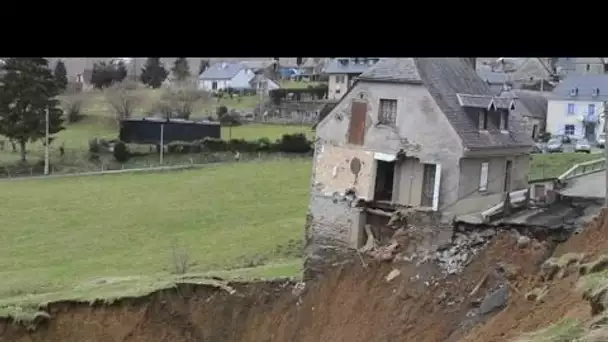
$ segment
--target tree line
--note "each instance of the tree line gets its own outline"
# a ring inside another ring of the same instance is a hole
[[[19,150],[21,162],[26,162],[27,144],[46,139],[47,111],[48,113],[48,131],[50,137],[64,129],[64,113],[57,96],[67,89],[68,83],[67,69],[65,63],[59,59],[52,70],[47,59],[42,57],[31,58],[6,58],[0,66],[0,135],[10,142]],[[124,61],[116,60],[109,62],[100,62],[95,64],[92,71],[91,82],[96,88],[105,88],[122,82],[128,75],[127,66]],[[169,74],[161,62],[159,57],[148,58],[138,79],[143,83],[154,88],[159,88]],[[190,75],[190,69],[186,58],[177,58],[171,70],[176,80],[186,80]],[[209,61],[202,59],[200,64],[199,75],[209,67]],[[47,141],[43,141],[43,144],[51,143],[52,137]]]
[[[149,57],[146,61],[140,72],[139,79],[140,82],[152,88],[160,88],[171,72],[175,80],[179,82],[187,80],[191,75],[190,67],[187,58],[184,57],[176,58],[170,70],[167,70],[159,57]],[[95,87],[99,89],[106,88],[121,82],[126,78],[128,73],[126,63],[122,60],[115,60],[110,62],[101,62],[95,63],[92,71],[90,83]],[[198,75],[202,74],[210,65],[209,60],[202,59],[199,65]]]

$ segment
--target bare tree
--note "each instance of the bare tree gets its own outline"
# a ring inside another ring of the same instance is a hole
[[[161,97],[158,107],[160,112],[167,118],[174,117],[178,118],[189,119],[194,111],[197,104],[201,104],[210,99],[210,97],[208,93],[191,88],[182,86],[180,87],[172,87],[165,90]]]
[[[137,85],[130,81],[126,81],[114,85],[106,90],[106,98],[109,104],[116,116],[117,121],[130,118],[139,104],[141,103],[141,100],[134,91],[137,87]]]

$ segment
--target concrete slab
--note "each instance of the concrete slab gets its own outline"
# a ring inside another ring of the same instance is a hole
[[[568,180],[567,188],[559,191],[560,194],[567,197],[598,199],[605,198],[606,191],[605,172],[597,172],[591,174],[575,178]]]

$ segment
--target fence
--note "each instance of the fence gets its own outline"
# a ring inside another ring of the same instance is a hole
[[[163,153],[163,161],[161,165],[160,154],[142,149],[133,151],[136,154],[124,163],[117,162],[111,153],[100,154],[99,159],[93,160],[88,152],[77,149],[66,149],[62,155],[58,150],[53,150],[50,156],[49,175],[56,175],[95,173],[122,170],[135,170],[142,171],[148,169],[152,170],[160,168],[198,166],[212,164],[230,163],[248,161],[266,161],[292,159],[312,159],[311,154],[270,153],[240,153],[238,156],[229,152],[174,153]],[[28,155],[28,163],[23,165],[17,162],[19,153],[16,153],[13,159],[0,166],[0,178],[18,178],[38,176],[44,175],[44,156],[39,153]]]

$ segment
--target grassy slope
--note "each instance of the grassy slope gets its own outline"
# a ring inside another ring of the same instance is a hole
[[[106,277],[129,277],[133,276],[166,277],[174,267],[171,255],[176,248],[187,252],[191,265],[189,272],[197,273],[252,266],[265,259],[267,263],[280,262],[274,267],[269,266],[237,271],[240,275],[294,276],[296,262],[289,248],[299,242],[304,224],[311,164],[307,161],[284,161],[265,163],[244,163],[176,173],[118,175],[48,180],[28,180],[3,183],[0,199],[4,207],[0,212],[4,248],[0,249],[0,297],[4,306],[30,300],[24,295],[36,293],[45,298],[58,296],[66,297],[94,279]],[[90,289],[83,292],[91,297]]]
[[[556,153],[554,154],[537,154],[533,155],[530,167],[529,179],[532,180],[553,177],[557,177],[575,164],[591,160],[602,158],[602,154],[561,153]]]

